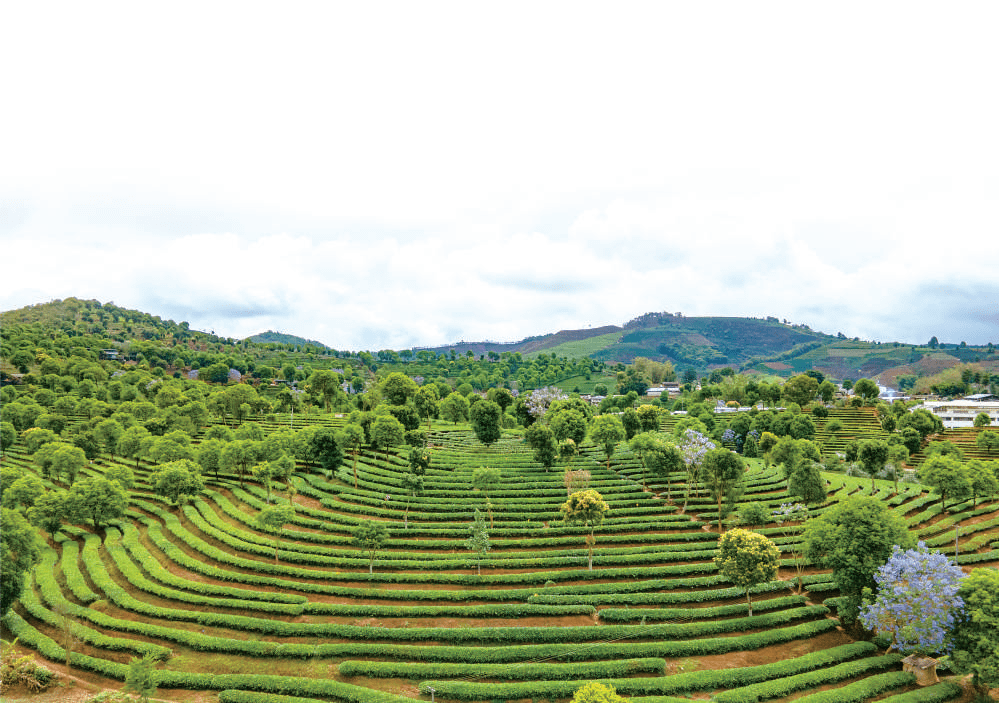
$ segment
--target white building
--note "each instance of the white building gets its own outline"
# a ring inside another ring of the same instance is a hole
[[[978,413],[984,413],[989,416],[992,425],[999,425],[999,402],[993,401],[970,400],[966,398],[960,400],[937,402],[926,402],[923,407],[938,416],[942,421],[945,428],[973,427],[973,422]]]

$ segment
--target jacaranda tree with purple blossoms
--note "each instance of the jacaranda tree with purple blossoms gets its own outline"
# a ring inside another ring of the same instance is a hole
[[[913,549],[902,550],[896,545],[888,562],[881,567],[875,576],[877,591],[875,600],[861,608],[860,621],[867,628],[892,637],[889,649],[926,654],[946,652],[951,649],[950,634],[963,601],[957,594],[965,575],[961,569],[942,554],[930,551],[922,541]]]
[[[699,431],[688,428],[684,433],[679,443],[679,447],[687,474],[687,485],[682,512],[685,512],[690,498],[692,487],[699,482],[701,468],[707,452],[717,448],[715,444]]]

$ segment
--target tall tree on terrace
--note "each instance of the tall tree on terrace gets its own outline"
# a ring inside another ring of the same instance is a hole
[[[352,465],[354,481],[354,488],[356,489],[358,484],[357,465],[358,456],[361,445],[364,443],[364,431],[360,424],[353,423],[348,423],[341,431],[338,440],[338,444],[345,450],[350,452],[352,459]]]
[[[363,551],[368,551],[370,555],[369,566],[369,574],[373,572],[373,564],[377,551],[385,545],[389,538],[387,526],[382,522],[371,520],[365,520],[358,523],[354,530],[351,540],[351,545]]]
[[[582,524],[590,528],[590,532],[586,539],[586,543],[588,550],[588,570],[592,571],[593,555],[595,544],[595,527],[601,524],[610,507],[598,492],[592,489],[574,492],[560,509],[564,524]]]
[[[275,563],[278,563],[278,557],[280,538],[286,525],[294,520],[295,516],[294,508],[289,504],[279,504],[277,505],[268,505],[257,514],[255,521],[258,526],[265,530],[274,532],[275,538],[275,551],[274,555]]]
[[[436,416],[438,413],[439,398],[436,386],[432,384],[427,384],[419,387],[414,396],[414,404],[417,411],[420,416],[426,419],[427,427],[428,433],[431,428],[431,418]]]
[[[706,453],[711,450],[716,449],[716,445],[701,433],[692,429],[687,429],[684,434],[679,446],[687,474],[687,488],[685,494],[684,502],[681,512],[685,512],[694,486],[699,482],[700,473]]]
[[[670,475],[684,470],[685,466],[683,455],[678,447],[673,444],[662,441],[658,441],[654,446],[653,450],[647,455],[652,471],[665,482],[667,493],[667,502],[672,504],[671,486]]]
[[[492,467],[479,467],[473,470],[472,485],[474,489],[482,492],[486,499],[487,510],[490,520],[490,527],[493,527],[493,520],[492,507],[489,495],[489,492],[495,490],[500,486],[501,478],[501,473],[500,469]]]
[[[342,379],[339,374],[328,370],[319,370],[312,373],[308,380],[308,385],[311,390],[322,398],[326,412],[330,411],[331,404],[333,400],[341,390],[340,386]]]
[[[473,430],[477,438],[488,447],[499,439],[501,435],[501,425],[502,411],[497,403],[486,400],[482,400],[473,404],[470,410],[470,418]]]
[[[722,504],[724,498],[741,485],[745,474],[745,463],[739,455],[725,448],[717,448],[706,452],[704,459],[704,466],[701,474],[703,482],[709,492],[717,501],[718,513],[719,534],[724,533]]]
[[[378,416],[371,425],[371,442],[374,447],[383,451],[384,456],[387,460],[388,449],[403,443],[405,436],[405,430],[403,426],[394,416],[388,414]]]
[[[610,470],[610,460],[618,443],[625,439],[625,431],[621,421],[616,415],[600,415],[593,420],[590,430],[591,439],[603,448],[605,454],[607,470]]]
[[[771,581],[776,577],[780,562],[780,551],[774,543],[763,535],[735,527],[719,539],[717,554],[714,561],[722,576],[745,591],[748,606],[749,616],[753,615],[750,590],[753,586]]]
[[[474,518],[473,522],[469,527],[469,536],[465,543],[465,547],[471,551],[475,552],[477,556],[477,574],[481,576],[481,560],[491,548],[488,532],[484,520],[481,515],[480,511],[476,508],[474,514]]]
[[[534,460],[540,462],[547,472],[553,466],[558,455],[558,448],[554,434],[548,426],[542,423],[535,422],[530,425],[524,433],[525,441],[533,450]]]

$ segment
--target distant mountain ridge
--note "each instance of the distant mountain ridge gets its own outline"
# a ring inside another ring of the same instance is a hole
[[[256,334],[246,338],[250,341],[260,343],[273,343],[286,344],[300,346],[309,345],[323,349],[333,349],[321,342],[304,338],[299,336],[267,330],[269,331]]]

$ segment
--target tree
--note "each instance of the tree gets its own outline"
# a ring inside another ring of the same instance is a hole
[[[0,531],[0,616],[5,615],[23,591],[25,576],[38,560],[43,545],[34,528],[25,517],[16,511],[0,507],[0,521],[3,527]]]
[[[369,574],[373,572],[373,563],[378,550],[384,547],[389,537],[388,529],[382,521],[364,520],[357,524],[351,537],[351,545],[362,551],[366,551],[370,553],[369,568]]]
[[[406,509],[404,513],[404,527],[408,529],[408,512],[410,507],[411,499],[422,494],[425,480],[424,476],[411,473],[406,473],[402,476],[401,485],[407,496],[407,500]]]
[[[457,392],[453,392],[441,401],[440,409],[440,413],[443,418],[456,424],[460,421],[464,421],[468,419],[469,411],[469,403],[466,397]]]
[[[828,403],[832,401],[836,391],[836,387],[830,380],[823,380],[819,385],[817,391],[823,402]]]
[[[136,470],[139,466],[139,460],[146,452],[146,450],[152,441],[152,434],[143,426],[139,425],[135,425],[124,430],[117,443],[118,454],[126,458],[134,458]]]
[[[295,468],[295,463],[292,458],[284,454],[271,461],[263,462],[256,465],[253,470],[253,476],[265,486],[267,493],[266,501],[269,505],[272,501],[272,482],[276,480],[287,482]]]
[[[157,690],[157,676],[155,668],[155,656],[147,653],[142,659],[132,658],[130,662],[125,682],[124,690],[138,695],[142,703],[148,703],[149,699]]]
[[[330,478],[337,468],[342,464],[344,453],[339,443],[337,433],[332,427],[317,427],[310,437],[309,442],[309,449],[311,457],[316,461],[327,474]]]
[[[879,396],[880,391],[877,384],[872,380],[865,378],[861,378],[854,383],[853,388],[854,395],[861,397],[867,403],[869,403]]]
[[[702,481],[711,495],[717,501],[719,533],[723,533],[723,515],[722,506],[723,500],[740,486],[745,474],[745,465],[743,459],[737,454],[725,448],[716,448],[707,452],[704,457],[704,465],[701,473]]]
[[[921,465],[918,475],[921,482],[932,487],[934,492],[941,495],[941,508],[946,510],[946,500],[948,495],[954,500],[962,500],[971,495],[971,487],[966,468],[964,464],[952,454],[939,454],[929,458]]]
[[[699,476],[705,454],[717,446],[701,433],[695,430],[687,429],[679,446],[687,474],[687,488],[681,512],[685,512],[693,488],[699,481]]]
[[[555,463],[558,453],[558,446],[553,432],[548,426],[542,423],[536,422],[530,425],[524,433],[525,441],[533,450],[534,460],[540,462],[547,472]]]
[[[89,518],[96,529],[100,529],[105,523],[122,518],[127,508],[128,500],[126,492],[117,482],[109,480],[103,477],[91,477],[75,483],[69,491],[69,497],[70,513],[85,519]]]
[[[582,445],[587,433],[587,427],[584,415],[575,409],[564,409],[551,412],[549,420],[549,425],[559,443],[567,439],[572,439],[578,447]]]
[[[721,576],[744,590],[747,600],[749,615],[753,615],[750,589],[754,586],[775,580],[780,563],[780,551],[774,543],[763,535],[739,528],[734,528],[720,538],[718,545],[718,554],[713,558]]]
[[[872,492],[874,487],[874,478],[877,473],[882,470],[888,459],[889,449],[888,445],[884,440],[868,439],[861,442],[858,448],[858,459],[864,466],[865,471],[871,476]]]
[[[818,503],[825,499],[827,493],[825,480],[821,474],[821,465],[811,460],[800,461],[789,477],[788,492],[792,495],[798,497],[806,504]]]
[[[987,427],[991,425],[991,418],[987,413],[983,412],[979,412],[975,417],[973,421],[973,426],[977,428],[983,427]]]
[[[570,703],[625,703],[625,699],[616,693],[614,686],[609,684],[606,685],[592,680],[581,688],[577,690]]]
[[[9,447],[13,446],[17,440],[17,432],[13,424],[4,420],[3,422],[0,422],[0,454],[5,453]]]
[[[653,405],[643,405],[637,409],[637,413],[640,425],[640,432],[654,432],[659,430],[660,424],[660,409]]]
[[[64,490],[50,490],[39,497],[28,511],[28,518],[32,524],[37,526],[50,533],[53,537],[62,528],[63,524],[70,516],[70,509],[68,493]]]
[[[74,483],[79,472],[87,463],[86,455],[83,450],[77,447],[62,443],[53,443],[47,446],[54,447],[51,457],[51,471],[57,477],[66,476],[66,483]]]
[[[632,437],[629,442],[629,447],[633,453],[639,456],[642,464],[642,481],[643,489],[646,488],[646,482],[647,460],[648,456],[656,450],[661,440],[651,432],[642,432]]]
[[[377,449],[381,449],[387,459],[389,448],[401,444],[404,440],[405,434],[405,430],[402,424],[392,415],[379,415],[374,421],[371,426],[371,441],[373,446]]]
[[[647,457],[650,467],[654,474],[666,484],[667,496],[667,501],[672,504],[670,475],[685,470],[684,456],[676,445],[658,440],[653,450]]]
[[[588,548],[588,570],[592,571],[593,555],[595,544],[595,527],[601,523],[609,510],[609,506],[598,492],[592,489],[578,491],[569,496],[568,500],[560,508],[563,523],[571,525],[576,524],[582,524],[590,528],[590,532],[586,540],[586,544]]]
[[[802,374],[793,377],[786,382],[782,389],[782,396],[786,402],[792,402],[797,404],[802,407],[813,400],[816,394],[819,385],[817,380],[809,375]]]
[[[149,446],[148,455],[156,464],[162,464],[184,459],[194,459],[194,449],[191,444],[191,436],[178,429],[153,440]]]
[[[999,449],[999,433],[991,430],[986,430],[977,434],[976,439],[976,447],[990,454]]]
[[[124,431],[121,425],[115,419],[107,418],[102,420],[95,426],[94,431],[98,439],[113,459],[120,438]]]
[[[472,483],[474,489],[482,492],[486,498],[486,505],[490,520],[490,527],[493,527],[493,518],[491,502],[489,496],[489,492],[498,488],[501,480],[501,472],[499,468],[489,467],[479,467],[473,470]]]
[[[942,420],[938,416],[924,408],[918,408],[909,413],[900,417],[898,421],[898,429],[903,430],[909,426],[919,432],[921,441],[925,441],[928,436],[943,431],[943,425]],[[915,452],[910,448],[911,454]]]
[[[408,376],[400,372],[391,372],[381,384],[381,391],[383,396],[388,403],[392,405],[404,405],[418,393],[418,386],[414,380]]]
[[[878,569],[875,578],[877,585],[876,599],[860,610],[860,621],[867,629],[892,636],[888,651],[894,648],[904,653],[913,651],[929,654],[946,651],[949,631],[954,623],[954,609],[960,608],[962,603],[957,593],[964,574],[960,567],[952,563],[942,554],[929,551],[922,541],[914,549],[902,550],[896,545],[888,562]]]
[[[601,446],[604,450],[608,471],[610,468],[610,460],[618,443],[625,439],[626,434],[621,420],[615,415],[600,415],[593,420],[590,430],[590,436],[593,442]]]
[[[257,526],[264,530],[275,534],[275,550],[274,555],[275,563],[278,563],[279,543],[285,526],[290,523],[295,519],[295,511],[293,506],[286,503],[275,505],[269,505],[262,509],[257,515],[255,519]]]
[[[469,527],[469,536],[465,542],[465,548],[477,554],[477,573],[481,576],[481,561],[491,548],[488,532],[484,521],[477,507],[475,510],[473,523]]]
[[[626,408],[621,415],[620,421],[624,429],[625,434],[624,439],[629,440],[633,438],[641,429],[641,424],[637,412],[634,408]]]
[[[325,411],[329,412],[331,407],[331,403],[342,390],[340,386],[342,379],[339,374],[329,370],[319,370],[313,372],[308,381],[309,388],[323,399]]]
[[[759,441],[759,450],[763,452],[766,465],[770,465],[772,461],[771,453],[778,443],[779,439],[776,434],[764,430]]]
[[[501,437],[501,425],[502,411],[497,403],[485,399],[474,404],[470,410],[470,419],[474,433],[480,442],[488,446],[496,442]]]
[[[964,602],[957,614],[954,631],[954,650],[950,660],[958,673],[971,673],[973,683],[980,693],[985,693],[988,688],[999,686],[999,569],[979,567],[974,569],[961,584],[956,596]]]
[[[346,450],[350,451],[352,458],[354,485],[355,490],[358,484],[357,467],[357,461],[360,448],[364,441],[364,432],[362,426],[356,423],[350,423],[343,428],[339,437],[338,444]]]
[[[853,496],[835,505],[821,516],[807,522],[804,533],[805,555],[823,568],[832,568],[833,578],[845,600],[839,609],[844,622],[851,623],[856,620],[864,588],[874,589],[874,575],[880,566],[887,562],[895,545],[908,548],[915,544],[903,519],[892,511],[880,500],[866,496]]]
[[[999,489],[999,479],[986,463],[978,460],[972,460],[967,463],[965,468],[973,498],[973,508],[977,507],[977,497],[988,497],[994,495]]]
[[[419,387],[414,396],[414,405],[419,415],[426,419],[428,433],[431,428],[431,418],[438,414],[439,397],[436,386],[431,384],[427,384]]]
[[[250,440],[234,440],[223,447],[220,459],[221,465],[224,470],[238,472],[241,487],[244,480],[244,476],[252,465],[258,460],[258,448],[257,443]]]

